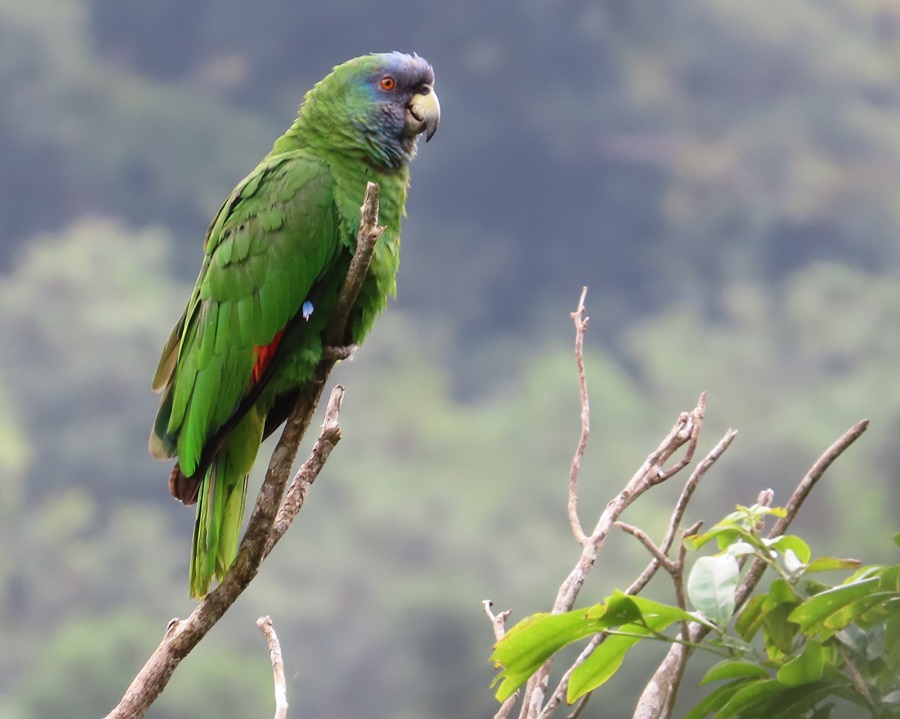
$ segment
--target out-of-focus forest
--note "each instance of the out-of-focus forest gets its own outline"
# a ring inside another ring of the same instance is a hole
[[[873,419],[869,433],[834,467],[801,515],[798,530],[821,551],[895,562],[889,536],[897,529],[900,414],[900,7],[892,0],[643,0],[408,3],[181,0],[0,0],[0,663],[0,719],[90,719],[108,712],[157,642],[170,616],[188,614],[187,564],[193,515],[167,496],[167,467],[150,459],[145,444],[158,398],[148,389],[160,349],[190,292],[207,223],[221,201],[291,121],[303,92],[339,62],[368,51],[415,50],[433,63],[444,114],[440,130],[414,163],[398,296],[359,354],[334,374],[347,388],[341,442],[294,527],[232,612],[186,661],[150,714],[155,719],[267,716],[272,705],[270,666],[255,617],[271,613],[284,649],[293,717],[489,717],[492,632],[479,603],[488,596],[514,620],[547,606],[576,555],[565,518],[565,486],[580,421],[570,318],[582,285],[590,286],[588,370],[593,428],[580,499],[587,523],[703,389],[709,391],[706,446],[731,424],[741,433],[706,481],[692,511],[711,520],[773,486],[777,503],[830,441],[862,416]],[[582,596],[587,604],[628,583],[647,560],[637,542],[618,539]],[[585,715],[625,716],[643,676],[638,666]],[[627,518],[661,532],[670,494],[663,491]]]

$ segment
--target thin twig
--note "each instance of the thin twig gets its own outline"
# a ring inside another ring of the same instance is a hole
[[[663,482],[678,473],[692,461],[698,442],[706,407],[706,393],[704,390],[700,395],[696,409],[692,413],[696,419],[691,429],[689,441],[687,449],[681,460],[669,469],[661,472],[655,480],[655,482]]]
[[[638,539],[659,564],[671,574],[675,571],[675,565],[666,555],[662,550],[655,545],[647,533],[637,527],[621,521],[616,521],[615,526]]]
[[[785,515],[775,523],[769,533],[769,539],[784,535],[812,489],[824,473],[837,458],[864,433],[870,421],[865,419],[857,423],[845,432],[819,457],[796,487],[785,507]],[[757,558],[753,562],[736,590],[736,607],[741,607],[747,600],[760,580],[767,565],[763,560]]]
[[[797,486],[785,507],[785,515],[776,522],[769,535],[770,538],[781,536],[785,533],[796,516],[800,508],[815,485],[832,463],[865,432],[869,424],[869,419],[863,419],[851,427],[820,456]]]
[[[584,338],[589,321],[589,317],[584,317],[585,307],[584,303],[587,291],[586,285],[582,290],[577,309],[570,314],[575,326],[576,333],[574,351],[576,362],[581,410],[581,431],[577,447],[571,463],[569,483],[568,502],[567,506],[569,522],[574,536],[579,545],[584,546],[587,539],[578,516],[578,479],[582,461],[590,434],[590,412],[583,353]]]
[[[288,707],[286,684],[281,648],[270,617],[262,616],[257,620],[256,624],[260,629],[266,639],[269,649],[273,671],[274,689],[276,709],[273,719],[286,719]]]
[[[671,547],[689,502],[700,481],[709,469],[727,449],[737,435],[737,430],[729,429],[723,437],[699,464],[694,469],[683,489],[672,513],[666,533],[660,547],[663,552],[667,553]],[[629,594],[637,594],[646,586],[656,573],[660,565],[654,558],[624,593]]]
[[[519,694],[519,689],[515,693],[503,702],[498,710],[495,714],[493,719],[504,719],[509,716],[510,713],[517,701]]]
[[[487,599],[482,601],[483,608],[485,613],[491,622],[495,637],[498,642],[505,634],[505,623],[510,614],[510,610],[505,610],[495,615],[491,608],[493,604],[491,600]]]
[[[219,620],[257,574],[269,546],[275,520],[300,442],[309,424],[335,360],[323,359],[317,368],[314,380],[303,386],[269,463],[268,469],[236,557],[221,583],[206,596],[186,619],[170,621],[162,640],[130,685],[119,703],[104,719],[141,719],[168,683],[175,669]],[[325,340],[328,345],[339,344],[346,333],[345,325],[367,272],[373,248],[381,232],[377,225],[377,186],[369,183],[354,257],[339,296],[335,317],[330,324]]]
[[[590,699],[594,692],[589,692],[583,696],[578,703],[574,711],[568,715],[567,719],[577,719],[581,714],[586,707]]]
[[[660,546],[667,553],[675,537],[688,505],[699,483],[708,471],[729,447],[739,432],[734,429],[729,429],[722,438],[694,469],[684,487],[677,501],[663,540]]]
[[[498,642],[506,634],[505,623],[510,614],[510,610],[505,610],[495,615],[492,610],[493,603],[488,598],[482,601],[483,609],[491,623],[495,638]],[[518,689],[514,694],[505,700],[494,715],[494,719],[505,719],[509,714],[513,708],[519,696]]]
[[[554,712],[556,708],[562,701],[566,693],[570,678],[572,674],[596,649],[606,639],[607,633],[602,633],[595,634],[576,659],[571,666],[567,668],[556,687],[553,693],[538,716],[538,719],[548,719]]]
[[[275,518],[264,552],[264,557],[268,555],[293,522],[304,502],[309,489],[317,477],[332,451],[341,438],[341,430],[338,422],[345,390],[339,383],[332,390],[327,406],[320,434],[308,458],[295,475]]]
[[[682,611],[688,612],[686,589],[684,582],[684,571],[687,549],[684,539],[697,531],[702,523],[698,521],[692,526],[681,531],[676,561],[674,561],[675,570],[671,573],[677,605]],[[681,635],[688,638],[690,629],[688,620],[682,620],[680,624],[681,626]]]

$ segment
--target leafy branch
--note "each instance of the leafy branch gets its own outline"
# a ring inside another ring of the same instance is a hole
[[[670,644],[667,654],[645,687],[634,712],[634,719],[665,719],[671,715],[688,658],[699,648],[732,661],[752,653],[750,641],[761,623],[767,607],[784,604],[784,590],[766,606],[754,591],[769,567],[790,590],[797,621],[804,619],[804,595],[794,589],[799,578],[810,572],[858,566],[851,561],[826,558],[812,561],[809,547],[799,538],[785,533],[813,487],[834,460],[864,432],[868,424],[865,419],[849,429],[818,459],[797,486],[785,508],[771,508],[772,491],[763,491],[754,507],[740,507],[705,534],[697,535],[701,523],[681,528],[686,509],[703,477],[734,441],[736,430],[729,430],[691,472],[672,511],[664,537],[658,546],[644,530],[618,520],[623,510],[652,488],[673,478],[693,462],[705,412],[705,395],[701,395],[694,410],[681,413],[671,431],[606,507],[591,534],[585,534],[578,516],[578,475],[589,434],[589,407],[583,357],[583,341],[588,322],[584,314],[585,289],[572,316],[575,326],[575,356],[581,402],[581,433],[570,470],[567,510],[570,526],[581,549],[579,560],[561,585],[550,613],[530,616],[506,632],[504,623],[509,611],[494,615],[485,602],[497,641],[493,658],[499,669],[497,699],[502,703],[494,719],[508,717],[521,697],[520,719],[548,719],[564,701],[580,703],[569,717],[578,717],[592,693],[617,671],[629,649],[642,640],[662,640]],[[603,602],[585,609],[572,610],[580,590],[612,528],[617,527],[639,540],[652,557],[648,565],[624,592],[616,592]],[[557,650],[584,639],[589,640],[548,697],[549,678]],[[660,604],[637,596],[661,568],[670,576],[675,605]],[[800,641],[796,630],[790,635],[797,646],[781,647],[781,667],[804,656],[807,645],[814,663],[818,644],[831,637]],[[866,608],[889,606],[894,573],[871,570],[865,576],[884,590],[882,600]],[[699,558],[686,573],[687,551],[698,549],[714,539],[719,543],[720,555]],[[744,687],[742,674],[737,683],[718,693],[718,711]],[[736,637],[728,633],[729,623],[738,611],[743,633]],[[871,687],[854,678],[858,697],[872,697]],[[764,535],[766,517],[777,518],[769,533]],[[854,663],[845,659],[842,664],[852,676]],[[679,630],[674,636],[665,633],[672,625]],[[847,619],[847,624],[863,615],[858,612]],[[847,657],[845,648],[833,658]],[[673,459],[681,447],[685,450],[679,459]]]
[[[314,380],[304,385],[269,462],[268,468],[235,560],[219,585],[206,596],[186,619],[172,619],[168,624],[163,639],[134,679],[119,703],[104,719],[140,719],[165,688],[176,668],[221,618],[255,577],[265,559],[290,526],[303,504],[307,493],[341,436],[339,418],[344,389],[339,384],[332,390],[319,436],[309,456],[295,476],[285,494],[285,488],[302,439],[309,426],[331,371],[342,353],[329,351],[317,366]],[[375,244],[383,231],[378,225],[378,184],[368,182],[355,253],[341,290],[334,317],[325,338],[326,347],[338,344],[345,333],[346,324],[368,270]]]

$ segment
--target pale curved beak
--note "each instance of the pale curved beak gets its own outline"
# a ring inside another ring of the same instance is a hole
[[[406,129],[408,133],[413,135],[425,132],[426,136],[426,142],[430,140],[437,130],[440,120],[440,104],[436,94],[431,87],[426,86],[423,91],[412,96],[407,106],[406,121]]]

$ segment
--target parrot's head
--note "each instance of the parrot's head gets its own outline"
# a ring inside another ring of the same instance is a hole
[[[336,149],[345,148],[350,151],[362,151],[373,165],[388,168],[400,168],[415,157],[418,136],[424,134],[428,142],[436,131],[440,120],[440,105],[434,89],[434,72],[429,63],[419,56],[393,52],[362,56],[339,65],[307,94],[301,114],[308,114],[307,122],[328,124],[328,139]]]

